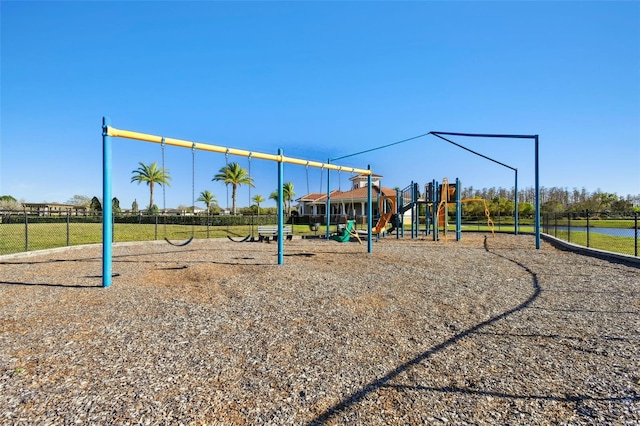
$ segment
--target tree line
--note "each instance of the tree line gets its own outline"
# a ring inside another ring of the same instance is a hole
[[[599,189],[591,193],[585,188],[579,188],[547,187],[541,186],[540,193],[541,213],[578,212],[626,212],[633,211],[640,212],[640,194],[621,196],[615,193],[604,192]],[[231,189],[231,214],[266,214],[275,213],[276,208],[265,209],[260,206],[267,200],[259,193],[251,198],[253,205],[238,209],[236,199],[237,189],[243,185],[255,187],[253,179],[239,163],[229,163],[220,169],[211,180],[221,182]],[[143,212],[156,215],[160,210],[154,201],[154,193],[156,186],[169,186],[172,178],[168,169],[161,167],[155,162],[148,164],[140,162],[138,168],[132,171],[131,183],[147,184],[149,191],[149,203],[144,209],[140,209],[136,200],[132,204],[131,213]],[[461,199],[484,199],[492,216],[508,216],[514,214],[514,188],[507,189],[499,187],[477,189],[472,186],[462,187]],[[518,190],[518,208],[520,215],[525,216],[533,215],[535,211],[535,188],[529,187]],[[196,201],[203,202],[209,214],[220,214],[222,209],[214,194],[208,190],[202,190]],[[102,211],[101,200],[97,197],[90,198],[80,195],[76,195],[66,203],[88,207],[92,211]],[[283,186],[283,201],[287,215],[293,211],[292,203],[295,195],[293,182],[285,182]],[[20,210],[22,205],[11,195],[2,195],[0,199],[0,210]],[[484,215],[484,203],[480,202],[463,203],[463,214],[476,215]],[[121,210],[119,200],[114,197],[111,203],[115,214],[119,214]],[[268,198],[278,204],[278,189],[270,194]],[[192,206],[177,206],[180,211],[191,212]]]
[[[237,189],[244,184],[255,188],[253,179],[246,170],[237,163],[233,162],[223,166],[211,180],[224,183],[231,191],[232,204],[230,213],[234,215],[239,214],[268,214],[276,212],[276,208],[265,209],[259,206],[267,200],[259,194],[253,196],[251,200],[254,204],[246,208],[238,209],[236,201]],[[154,200],[156,186],[169,187],[172,179],[170,172],[167,168],[158,166],[157,162],[146,164],[139,161],[138,168],[132,171],[131,183],[146,184],[149,189],[149,204],[141,210],[136,199],[132,202],[131,213],[159,214],[159,209]],[[91,211],[98,212],[103,211],[102,201],[97,197],[90,198],[82,195],[75,195],[66,203],[84,207]],[[220,214],[222,210],[215,195],[209,190],[202,190],[195,201],[204,203],[209,214]],[[292,202],[295,196],[293,183],[285,182],[282,187],[284,208],[289,215],[292,211]],[[15,198],[9,195],[0,196],[0,210],[19,210],[23,207]],[[119,201],[115,196],[112,200],[113,211],[116,215],[122,212]],[[185,206],[179,205],[176,210],[192,213],[193,206]],[[278,189],[269,194],[269,199],[274,200],[278,205]]]
[[[542,186],[539,190],[541,213],[580,212],[590,211],[595,212],[628,212],[633,211],[640,212],[640,194],[621,196],[614,193],[604,192],[599,189],[591,193],[585,188],[577,188],[547,187]],[[472,186],[462,187],[461,194],[462,199],[479,198],[486,200],[492,215],[512,215],[514,210],[515,188],[506,189],[499,187],[476,189]],[[518,190],[518,206],[520,215],[533,215],[535,202],[535,188],[530,187]],[[463,206],[469,210],[478,210],[478,207],[471,206],[467,207]]]

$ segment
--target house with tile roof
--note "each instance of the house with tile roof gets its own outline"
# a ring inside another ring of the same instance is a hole
[[[367,210],[367,176],[362,174],[350,177],[351,185],[351,189],[347,191],[335,190],[330,193],[330,212],[332,217],[336,216],[345,217],[350,219],[359,218],[365,218]],[[327,193],[310,193],[296,199],[298,212],[300,216],[308,216],[321,223],[324,223],[326,216]],[[378,209],[377,200],[380,195],[396,195],[396,190],[392,188],[388,188],[381,186],[382,175],[372,174],[372,200],[373,204],[372,208],[374,217],[378,216]]]

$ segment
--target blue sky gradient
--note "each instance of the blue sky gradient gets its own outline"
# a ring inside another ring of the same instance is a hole
[[[30,202],[64,202],[76,194],[102,197],[101,117],[110,116],[113,127],[274,154],[282,147],[287,156],[321,161],[433,131],[540,134],[540,185],[614,192],[621,196],[640,194],[640,2],[576,2],[2,2],[1,6],[0,193]],[[464,186],[511,188],[514,173],[430,136],[345,160],[342,164],[374,170],[388,187],[459,177]],[[161,148],[154,144],[115,138],[113,153],[113,193],[127,209],[136,198],[142,208],[148,203],[148,187],[130,183],[131,173],[142,162],[161,161]],[[457,142],[518,169],[520,189],[534,185],[533,142],[520,140],[481,140],[453,138]],[[174,179],[166,191],[166,208],[192,204],[190,149],[166,148],[166,164]],[[210,180],[225,163],[224,155],[197,152],[195,194],[207,189],[215,193],[221,206],[228,204],[224,184]],[[285,165],[285,180],[294,182],[296,195],[321,190],[319,169]],[[256,186],[251,192],[266,197],[277,188],[276,163],[253,160],[251,166]],[[334,173],[331,180],[346,190],[350,175]],[[249,204],[247,188],[239,191],[239,206]],[[248,166],[247,159],[233,156],[229,160]],[[156,202],[162,208],[161,190],[157,191]]]

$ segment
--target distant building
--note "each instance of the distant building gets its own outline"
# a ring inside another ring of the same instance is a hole
[[[21,203],[27,214],[42,216],[54,216],[71,214],[75,216],[86,215],[89,213],[89,209],[85,206],[81,206],[73,204],[49,203],[28,203]]]
[[[330,210],[331,215],[341,215],[351,217],[365,217],[367,212],[367,184],[368,176],[362,174],[350,178],[352,184],[350,190],[346,191],[335,190],[330,193]],[[310,193],[296,199],[298,212],[302,216],[326,216],[326,211],[327,193]],[[395,189],[383,187],[380,184],[382,176],[374,174],[372,177],[372,196],[373,204],[372,209],[374,218],[378,213],[378,207],[376,201],[379,195],[396,195]]]
[[[161,214],[168,215],[186,216],[197,215],[206,212],[206,209],[201,208],[196,206],[192,206],[185,209],[180,209],[168,208],[160,211]]]

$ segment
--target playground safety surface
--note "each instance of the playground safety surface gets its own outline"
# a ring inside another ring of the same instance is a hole
[[[101,246],[95,246],[20,258],[0,259],[0,424],[112,423],[117,424],[538,424],[640,424],[640,269],[553,248],[545,242],[536,251],[533,236],[464,234],[461,242],[386,238],[376,242],[370,255],[363,244],[297,239],[285,242],[285,265],[277,266],[276,243],[233,243],[227,240],[195,240],[183,249],[156,243],[115,245],[113,287],[101,289]]]

